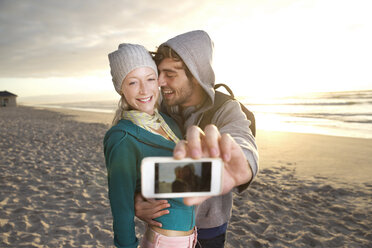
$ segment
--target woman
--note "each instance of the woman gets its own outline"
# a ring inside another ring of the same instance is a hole
[[[159,85],[157,79],[158,75],[157,68],[150,54],[143,46],[131,44],[121,44],[118,49],[109,55],[112,78],[116,91],[122,96],[113,122],[113,126],[106,134],[104,140],[104,151],[108,176],[109,197],[113,217],[114,243],[117,247],[137,247],[138,241],[135,235],[134,211],[134,198],[136,193],[140,192],[140,165],[143,158],[150,156],[172,156],[173,149],[181,134],[177,125],[170,117],[158,112],[156,107],[159,95]],[[167,199],[170,204],[169,213],[155,220],[162,223],[162,228],[152,226],[148,226],[141,242],[141,247],[195,247],[196,239],[194,207],[184,205],[182,199]]]

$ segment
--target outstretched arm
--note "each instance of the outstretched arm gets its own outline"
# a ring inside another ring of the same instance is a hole
[[[224,161],[225,167],[224,165],[223,189],[221,194],[227,193],[235,187],[248,182],[252,179],[252,171],[242,149],[229,134],[220,134],[216,126],[212,125],[207,125],[204,132],[197,126],[190,126],[187,131],[186,140],[180,141],[176,146],[174,150],[174,159],[181,159],[186,157],[190,157],[196,159],[203,157],[219,157]],[[184,198],[184,203],[187,205],[192,205],[199,204],[210,197],[190,197],[188,198]]]

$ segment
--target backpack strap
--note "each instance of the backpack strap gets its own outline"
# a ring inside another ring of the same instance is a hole
[[[234,98],[230,96],[218,91],[216,91],[215,94],[214,104],[212,108],[205,112],[204,113],[203,117],[199,124],[199,127],[204,130],[204,129],[207,125],[211,123],[212,118],[217,110],[227,101]]]
[[[199,124],[199,127],[204,130],[205,126],[211,123],[211,121],[214,115],[217,111],[226,101],[231,100],[236,100],[232,91],[227,85],[223,84],[216,84],[214,88],[215,89],[220,88],[218,87],[222,86],[228,91],[230,95],[225,94],[219,91],[215,91],[215,93],[214,106],[209,110],[205,112]],[[249,127],[250,128],[253,135],[254,137],[256,134],[256,126],[254,114],[250,111],[240,102],[239,101],[242,110],[245,114],[248,120],[250,120],[251,124]]]
[[[221,87],[221,86],[225,88],[225,91],[226,89],[232,98],[233,99],[235,99],[235,97],[231,89],[225,84],[221,84],[223,83],[219,84],[216,84],[214,87],[215,91],[216,90],[220,87]]]

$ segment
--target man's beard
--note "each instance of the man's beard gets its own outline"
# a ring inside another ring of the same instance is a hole
[[[178,90],[178,94],[179,93],[176,98],[167,99],[163,94],[163,101],[169,106],[175,106],[180,105],[182,106],[187,103],[192,96],[192,95],[194,91],[194,86],[192,82],[190,81],[188,81],[188,83],[187,87],[183,88],[180,90]]]

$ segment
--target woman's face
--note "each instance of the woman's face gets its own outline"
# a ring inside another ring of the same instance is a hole
[[[131,107],[133,109],[140,111],[145,112],[151,115],[154,113],[155,105],[159,96],[159,87],[158,82],[155,71],[151,68],[147,67],[140,67],[130,72],[125,78],[122,85],[121,90],[127,102]]]

